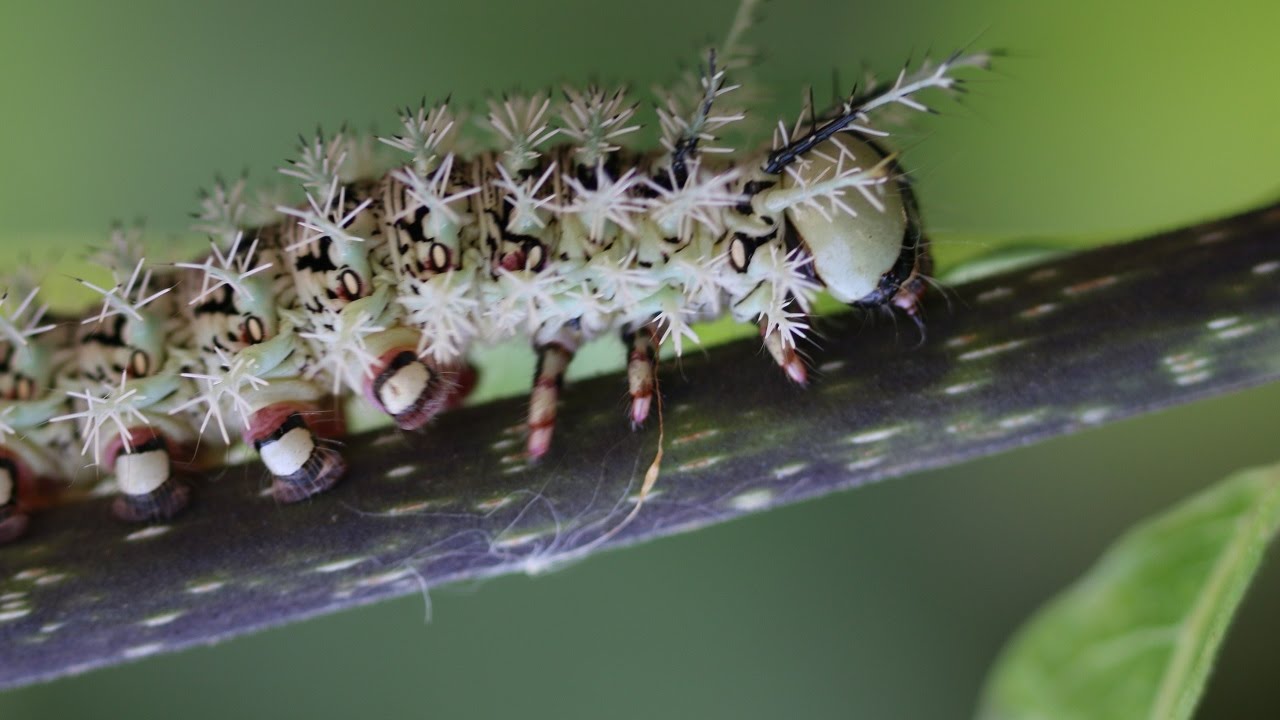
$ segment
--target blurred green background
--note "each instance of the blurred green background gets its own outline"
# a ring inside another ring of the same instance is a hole
[[[432,592],[425,624],[423,597],[411,597],[201,649],[0,695],[0,718],[116,715],[201,718],[250,715],[494,717],[961,717],[971,712],[984,673],[1004,639],[1034,607],[1078,574],[1121,529],[1237,468],[1279,459],[1280,387],[1271,386],[612,554],[542,578],[507,578]],[[0,15],[0,258],[14,268],[68,266],[115,221],[144,217],[161,255],[189,245],[184,232],[197,190],[217,173],[265,178],[292,153],[297,132],[341,124],[391,130],[396,107],[449,93],[465,104],[505,89],[622,79],[643,90],[698,60],[698,48],[723,36],[737,0],[514,2],[78,3],[5,1]],[[974,78],[971,97],[899,136],[942,258],[949,265],[1022,239],[1061,239],[1073,245],[1118,239],[1243,209],[1280,196],[1280,98],[1275,77],[1280,6],[1273,2],[1005,2],[773,0],[752,38],[764,53],[758,76],[774,96],[762,117],[793,116],[806,83],[825,99],[833,70],[850,83],[864,66],[890,73],[906,58],[966,45],[1007,49],[995,72]],[[1270,567],[1248,601],[1213,683],[1203,716],[1277,716],[1280,694],[1273,677],[1280,568]],[[487,394],[515,391],[527,379],[528,355],[509,352],[487,380]],[[70,280],[55,270],[45,283],[55,302],[70,289]],[[599,371],[602,360],[577,366],[577,374]]]

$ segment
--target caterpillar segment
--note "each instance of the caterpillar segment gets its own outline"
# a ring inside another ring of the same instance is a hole
[[[303,313],[297,311],[295,277],[285,268],[279,223],[246,230],[238,225],[247,212],[241,182],[229,187],[220,183],[204,201],[198,229],[210,234],[211,254],[201,263],[179,263],[187,273],[181,286],[199,369],[186,375],[199,386],[197,394],[177,410],[203,411],[200,430],[207,442],[228,448],[236,435],[256,451],[272,477],[271,494],[279,502],[296,502],[333,486],[342,476],[347,465],[330,441],[344,432],[341,410],[330,395],[328,381],[314,377],[321,369],[309,345],[295,327]]]
[[[309,341],[321,369],[331,378],[336,396],[344,385],[390,416],[401,429],[416,429],[426,424],[448,404],[449,384],[440,380],[441,368],[419,356],[419,332],[403,323],[402,307],[395,301],[397,291],[385,229],[384,181],[367,179],[346,180],[341,174],[353,144],[341,132],[328,142],[318,137],[284,173],[300,179],[307,195],[304,208],[280,207],[281,212],[297,221],[284,223],[280,241],[282,260],[292,274],[297,294],[299,336]]]
[[[81,279],[81,283],[101,296],[101,308],[82,320],[76,329],[72,357],[60,367],[57,383],[71,400],[71,412],[49,419],[53,422],[73,421],[83,455],[95,472],[113,479],[118,493],[112,511],[121,520],[139,522],[167,519],[181,512],[189,503],[191,490],[179,475],[200,465],[198,432],[191,416],[177,410],[194,391],[185,374],[192,359],[183,349],[187,339],[172,290],[176,277],[147,268],[135,235],[117,231],[112,237],[112,249],[102,261],[109,265],[115,282],[109,289]]]

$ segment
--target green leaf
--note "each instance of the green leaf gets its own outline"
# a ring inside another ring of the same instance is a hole
[[[1263,549],[1280,525],[1280,465],[1242,472],[1126,533],[1083,577],[1032,618],[1006,647],[988,679],[980,717],[1003,720],[1027,718],[1189,718],[1196,706],[1229,623],[1259,565]]]

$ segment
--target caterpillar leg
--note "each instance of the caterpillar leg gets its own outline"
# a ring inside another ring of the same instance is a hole
[[[624,330],[621,338],[628,352],[627,374],[631,399],[630,418],[633,428],[638,428],[644,424],[650,412],[655,387],[656,365],[659,343],[655,327],[651,324],[647,324],[634,331]]]
[[[273,476],[272,495],[278,502],[291,503],[300,501],[331,488],[342,476],[346,469],[346,462],[337,451],[323,443],[317,428],[330,413],[297,404],[280,403],[261,409],[253,415],[245,440],[252,444]]]
[[[382,353],[365,387],[366,396],[377,406],[390,415],[401,429],[414,430],[422,427],[447,407],[450,401],[452,388],[439,369],[431,366],[420,359],[413,348],[397,347]]]
[[[21,471],[13,459],[5,457],[0,459],[0,545],[13,541],[25,534],[28,524],[28,517],[17,505]]]
[[[112,504],[112,512],[118,519],[128,522],[145,522],[170,518],[182,511],[190,502],[190,488],[172,476],[171,447],[165,437],[148,427],[129,428],[129,443],[121,437],[115,438],[109,457],[121,493]]]
[[[793,345],[784,342],[781,333],[776,329],[770,332],[766,323],[762,321],[760,325],[760,333],[764,340],[764,345],[777,364],[781,368],[788,378],[797,384],[803,386],[807,384],[807,367],[804,360]]]
[[[537,346],[538,359],[530,399],[528,424],[529,430],[527,449],[530,459],[537,460],[549,450],[556,420],[557,404],[565,373],[581,341],[580,332],[567,328],[561,328],[551,340]]]
[[[921,304],[927,289],[926,277],[933,272],[933,259],[928,244],[921,240],[916,243],[914,263],[910,274],[901,285],[890,301],[893,306],[905,312],[920,330],[922,343],[925,335],[925,328],[921,312]]]

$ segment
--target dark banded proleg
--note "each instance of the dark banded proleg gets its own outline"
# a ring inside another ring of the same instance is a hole
[[[273,476],[272,495],[278,502],[291,503],[300,501],[331,488],[345,474],[346,464],[340,453],[324,443],[310,422],[320,419],[325,413],[290,404],[280,404],[267,407],[254,414],[246,439],[252,444]]]
[[[537,347],[538,359],[530,398],[528,423],[529,431],[527,450],[531,460],[537,460],[549,450],[556,420],[557,404],[565,373],[576,352],[580,339],[579,334],[565,329],[552,340]]]
[[[28,517],[18,508],[19,472],[15,463],[7,458],[0,458],[0,545],[13,541],[25,534],[28,524]]]
[[[634,331],[624,330],[621,336],[628,352],[627,375],[631,399],[630,412],[630,419],[633,429],[641,427],[649,415],[655,390],[655,383],[659,342],[655,327],[651,324],[647,324]]]
[[[802,386],[807,384],[807,365],[794,346],[789,346],[784,343],[780,332],[776,330],[769,332],[767,322],[762,320],[759,327],[766,348],[777,364],[791,381]]]
[[[190,499],[190,487],[172,477],[167,479],[159,486],[150,492],[141,494],[131,494],[123,493],[116,498],[112,506],[113,515],[122,521],[136,523],[148,522],[172,518],[188,506]]]
[[[146,522],[169,519],[183,510],[190,502],[190,488],[172,476],[172,455],[170,445],[163,436],[148,427],[130,428],[128,443],[121,439],[114,445],[111,466],[121,493],[112,504],[112,512],[118,519],[128,522]]]

